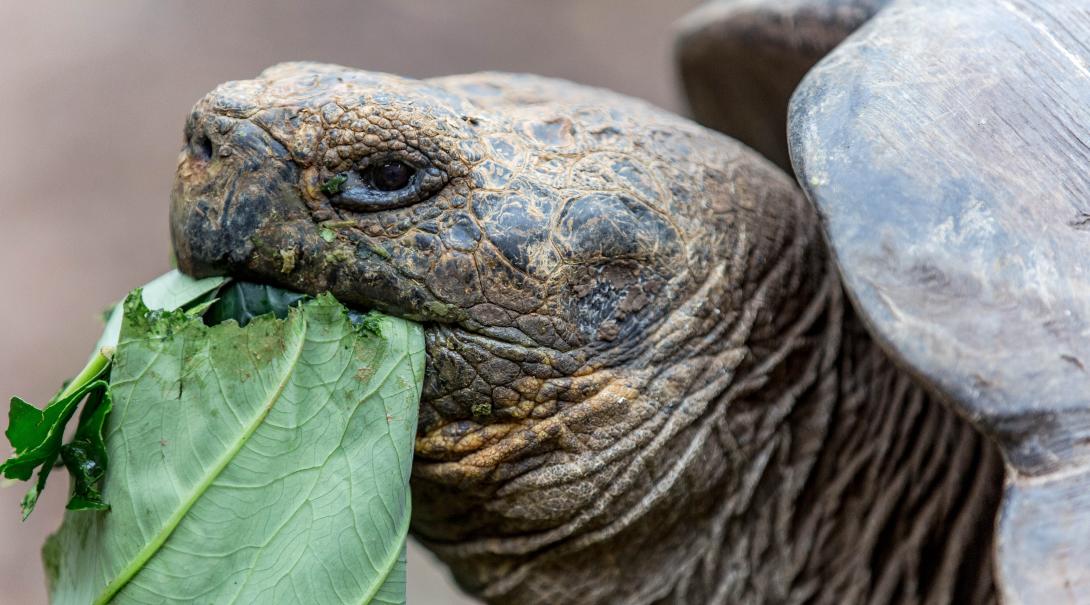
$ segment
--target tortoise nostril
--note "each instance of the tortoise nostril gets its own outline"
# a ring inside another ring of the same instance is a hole
[[[213,145],[209,137],[203,133],[198,133],[193,139],[190,146],[192,154],[198,159],[206,161],[212,158],[214,150]]]
[[[183,141],[190,157],[199,161],[209,161],[216,150],[208,134],[208,125],[202,114],[195,109],[187,120],[183,133]]]

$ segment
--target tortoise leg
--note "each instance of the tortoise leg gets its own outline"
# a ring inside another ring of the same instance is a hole
[[[887,0],[716,0],[692,12],[682,20],[675,53],[681,78],[693,117],[702,124],[729,135],[752,147],[790,173],[791,169],[786,140],[787,102],[803,76],[822,58],[882,8]]]

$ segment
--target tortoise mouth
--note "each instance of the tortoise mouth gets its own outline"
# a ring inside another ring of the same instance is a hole
[[[456,321],[461,318],[459,310],[436,299],[421,283],[396,269],[401,251],[396,241],[371,238],[350,221],[321,221],[304,198],[302,186],[305,171],[267,130],[250,120],[197,110],[187,126],[185,147],[181,154],[171,197],[170,226],[175,257],[181,272],[198,277],[220,275],[273,285],[313,295],[327,291],[348,306],[373,309],[415,321]]]
[[[300,216],[304,210],[300,199],[295,204],[281,184],[297,181],[298,171],[285,148],[252,122],[210,113],[194,112],[187,124],[185,135],[186,144],[181,153],[171,195],[170,228],[175,257],[182,271],[198,277],[228,274],[230,268],[244,262],[254,249],[252,238],[272,215]]]

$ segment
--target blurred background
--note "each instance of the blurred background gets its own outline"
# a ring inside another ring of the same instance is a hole
[[[532,72],[615,89],[675,110],[681,107],[671,61],[674,21],[697,4],[697,0],[433,0],[271,2],[208,0],[177,2],[118,0],[106,3],[0,3],[0,114],[6,116],[0,128],[0,391],[0,423],[6,427],[6,397],[17,394],[39,405],[82,365],[101,330],[100,311],[130,290],[169,269],[167,218],[169,192],[185,116],[194,102],[221,81],[250,78],[268,65],[287,60],[317,60],[417,77],[485,70]],[[0,490],[0,605],[46,603],[38,550],[46,535],[59,523],[66,493],[64,473],[55,473],[32,519],[20,525],[18,503],[26,488],[22,483]],[[409,603],[468,603],[424,550],[410,546]],[[0,440],[0,459],[10,455],[6,440]]]

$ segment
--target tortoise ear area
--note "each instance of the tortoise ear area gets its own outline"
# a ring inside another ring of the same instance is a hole
[[[548,243],[548,217],[552,215],[555,204],[553,197],[546,192],[538,192],[528,188],[524,190],[521,185],[505,192],[487,192],[474,196],[472,203],[474,213],[479,219],[484,235],[495,249],[511,267],[524,274],[541,277],[551,272],[558,262],[555,251]]]
[[[639,260],[664,265],[674,260],[681,249],[681,242],[676,229],[665,217],[644,203],[624,194],[593,193],[567,200],[560,211],[552,239],[553,246],[565,261],[582,264],[624,259]]]
[[[1090,121],[1090,50],[1080,42],[1090,36],[1090,17],[1081,3],[1070,0],[1031,4],[967,0],[960,2],[896,2],[810,72],[792,99],[789,118],[791,155],[801,185],[817,209],[850,298],[876,338],[888,351],[1001,447],[1008,465],[1007,490],[998,530],[1000,581],[1005,603],[1065,602],[1090,598],[1090,480],[1090,274],[1085,267],[1090,211],[1090,157],[1079,135]]]
[[[786,138],[786,117],[789,98],[807,72],[823,57],[877,13],[890,0],[758,0],[754,1],[714,0],[703,5],[684,17],[678,24],[675,60],[691,113],[697,121],[749,145],[789,173],[791,169]]]
[[[647,326],[666,311],[668,297],[661,295],[670,280],[682,272],[687,263],[683,256],[685,247],[676,227],[663,215],[633,196],[617,193],[596,192],[567,199],[558,212],[550,243],[564,262],[563,274],[568,283],[578,284],[565,303],[568,315],[587,340],[612,343],[637,342]]]

